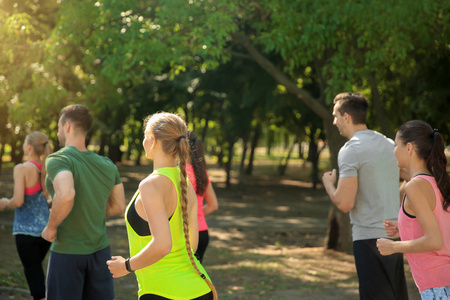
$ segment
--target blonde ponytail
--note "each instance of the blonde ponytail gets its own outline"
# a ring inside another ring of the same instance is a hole
[[[43,133],[39,131],[34,131],[27,135],[26,140],[33,148],[34,153],[39,156],[42,162],[42,166],[40,178],[41,188],[42,186],[44,196],[48,199],[49,194],[46,188],[45,183],[45,177],[47,173],[46,171],[45,162],[46,158],[52,153],[52,149],[49,143],[48,136]]]

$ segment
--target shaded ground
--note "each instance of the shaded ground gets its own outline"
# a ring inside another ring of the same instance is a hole
[[[287,176],[282,178],[268,175],[273,173],[270,166],[261,164],[256,167],[254,176],[245,178],[245,184],[234,184],[231,189],[224,189],[224,174],[220,169],[211,168],[210,175],[219,199],[220,209],[207,218],[210,229],[210,245],[205,256],[204,264],[218,291],[220,299],[354,299],[358,299],[356,272],[352,255],[323,249],[329,201],[322,189],[312,190],[308,184],[298,180],[304,178],[305,170],[301,167],[289,167]],[[0,287],[0,299],[29,299],[24,297],[27,287],[11,233],[12,228],[13,212],[0,212]],[[108,220],[108,231],[114,255],[128,256],[128,245],[123,218],[113,218]],[[120,168],[127,194],[129,200],[141,179],[147,175],[150,169],[147,165],[138,167],[124,164]],[[137,286],[134,274],[115,280],[116,299],[120,300],[137,299]],[[6,170],[0,176],[0,196],[9,196],[12,191],[11,170]],[[409,267],[405,265],[411,300],[420,299],[410,275]],[[13,290],[4,290],[12,286]]]

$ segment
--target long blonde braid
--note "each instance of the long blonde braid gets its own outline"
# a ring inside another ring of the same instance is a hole
[[[169,113],[161,112],[147,117],[144,123],[145,128],[149,124],[149,129],[155,135],[156,139],[162,141],[162,147],[164,152],[171,155],[178,155],[180,163],[179,166],[181,173],[180,179],[181,193],[182,198],[181,201],[183,224],[184,233],[187,252],[192,265],[199,276],[203,278],[210,288],[213,294],[213,299],[218,300],[217,292],[211,281],[200,271],[195,262],[192,251],[189,235],[188,212],[187,184],[186,161],[188,156],[189,146],[187,139],[187,128],[185,123],[178,115]]]

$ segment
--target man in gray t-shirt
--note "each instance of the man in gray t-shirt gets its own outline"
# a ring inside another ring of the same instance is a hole
[[[352,233],[353,241],[359,240],[372,239],[386,236],[383,224],[383,220],[397,220],[399,205],[399,170],[396,159],[393,153],[394,146],[394,142],[377,132],[365,129],[354,133],[353,137],[343,146],[339,152],[338,160],[339,170],[339,178],[356,177],[358,181],[358,185],[353,208],[350,211],[350,218],[352,226]]]
[[[397,220],[399,205],[399,171],[393,151],[394,147],[394,142],[377,132],[368,129],[365,123],[368,106],[367,100],[359,93],[343,93],[335,96],[333,113],[334,119],[333,123],[338,129],[341,135],[349,139],[339,152],[338,158],[339,172],[339,180],[336,188],[336,170],[324,174],[322,179],[325,188],[333,203],[344,213],[350,212],[354,253],[359,282],[360,299],[378,299],[386,300],[408,299],[403,267],[403,254],[387,256],[381,256],[377,250],[376,243],[377,238],[386,237],[382,220]]]

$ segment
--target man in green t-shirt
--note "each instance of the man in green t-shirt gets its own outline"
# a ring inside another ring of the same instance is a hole
[[[86,299],[107,300],[114,300],[114,291],[112,277],[105,262],[111,257],[109,243],[106,233],[105,217],[123,214],[125,207],[125,197],[124,190],[117,167],[107,158],[86,150],[86,135],[92,123],[92,117],[88,109],[81,105],[71,105],[62,109],[58,125],[58,138],[62,149],[48,157],[46,161],[47,176],[46,181],[47,188],[53,198],[53,204],[48,223],[41,234],[43,238],[53,243],[51,247],[47,279],[47,300],[71,299],[76,300]]]

